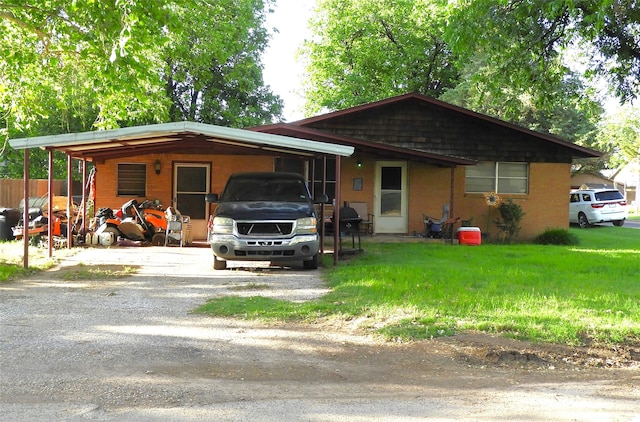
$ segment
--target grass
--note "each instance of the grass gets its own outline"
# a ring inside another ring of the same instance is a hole
[[[24,249],[22,241],[0,241],[0,282],[5,282],[9,280],[17,278],[42,270],[48,269],[56,265],[61,254],[58,250],[56,253],[57,258],[49,258],[46,249],[34,246],[29,246],[29,269],[23,268],[23,257]]]
[[[212,315],[290,321],[314,321],[320,319],[352,320],[387,339],[409,340],[451,335],[464,330],[477,330],[530,340],[575,345],[593,344],[608,345],[640,343],[640,232],[633,229],[602,226],[585,230],[575,229],[569,231],[580,239],[580,246],[510,245],[483,245],[479,247],[456,246],[432,243],[366,243],[364,254],[324,271],[332,292],[320,299],[302,304],[259,297],[229,297],[210,300],[196,311]]]
[[[108,280],[126,277],[133,274],[137,273],[137,268],[132,266],[112,265],[93,265],[89,266],[81,263],[77,265],[66,269],[61,273],[61,278],[68,281],[79,280]]]

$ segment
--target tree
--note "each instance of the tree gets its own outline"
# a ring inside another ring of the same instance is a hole
[[[268,40],[263,24],[267,6],[272,0],[247,0],[242,2],[227,0],[90,1],[42,0],[33,5],[20,0],[0,0],[0,149],[1,177],[22,177],[22,152],[9,150],[7,138],[47,135],[188,119],[237,127],[257,125],[281,117],[283,103],[263,83],[260,56]],[[32,151],[31,177],[46,175],[47,151]],[[56,165],[56,177],[64,177],[67,165]]]
[[[190,120],[228,126],[245,127],[263,124],[282,117],[283,102],[264,85],[260,57],[267,45],[268,35],[263,25],[266,11],[264,2],[260,0],[239,2],[232,0],[199,2],[197,8],[176,6],[175,12],[180,20],[189,21],[189,26],[182,31],[171,34],[169,42],[163,52],[165,65],[163,73],[167,94],[171,100],[170,117],[171,121]]]
[[[61,91],[60,74],[74,71],[83,76],[80,87],[94,90],[94,106],[98,112],[94,120],[97,127],[116,127],[118,120],[140,113],[162,115],[162,102],[156,102],[160,89],[157,56],[151,47],[166,43],[166,34],[179,28],[179,21],[172,20],[168,0],[147,1],[133,0],[125,2],[116,0],[90,1],[42,0],[33,4],[20,0],[3,0],[0,4],[0,82],[1,90],[10,93],[10,103],[3,101],[4,112],[10,112],[19,128],[27,126],[45,114],[37,98],[47,87]]]
[[[179,28],[178,23],[171,21],[166,0],[150,2],[133,0],[126,2],[111,0],[96,2],[90,1],[42,0],[31,3],[20,0],[1,0],[0,5],[0,159],[2,166],[0,177],[22,177],[23,152],[9,149],[8,138],[47,135],[116,127],[126,122],[166,119],[167,100],[163,100],[157,58],[151,46],[164,44],[167,31]],[[46,177],[48,156],[46,151],[32,150],[30,172],[32,177]],[[55,177],[63,177],[66,173],[66,158],[60,154],[55,154]]]
[[[473,78],[475,74],[489,76],[496,70],[479,59],[479,54],[474,61],[464,68],[460,81],[456,87],[445,92],[440,99],[480,113],[510,121],[532,130],[550,134],[584,146],[596,147],[597,125],[603,112],[602,106],[594,99],[594,95],[578,75],[570,75],[556,82],[555,86],[548,88],[550,99],[548,108],[540,107],[539,92],[530,88],[520,91],[506,86],[498,96],[490,89],[484,89],[485,85],[482,81]]]
[[[417,92],[437,97],[446,89],[452,87],[458,76],[457,60],[443,38],[446,22],[446,1],[380,0],[321,0],[318,4],[318,11],[310,24],[315,38],[306,42],[303,53],[307,58],[309,79],[306,84],[307,112],[314,113],[326,108],[333,109],[344,108],[407,92]]]
[[[498,65],[512,87],[534,87],[544,93],[549,81],[556,81],[563,77],[567,71],[562,54],[569,46],[585,51],[585,76],[600,75],[609,80],[617,95],[624,101],[636,97],[640,91],[640,33],[637,26],[640,21],[640,10],[636,0],[462,0],[452,4],[447,36],[452,49],[469,60],[479,51],[487,55],[489,61]]]
[[[515,21],[505,8],[489,7],[504,2],[404,0],[400,1],[380,0],[321,1],[312,23],[314,38],[306,43],[304,52],[308,61],[307,111],[316,112],[324,108],[334,109],[352,106],[407,92],[419,92],[540,131],[557,135],[581,144],[592,144],[594,136],[595,122],[600,116],[602,109],[579,78],[564,65],[556,44],[545,39],[548,25],[536,10],[521,23]],[[535,56],[536,48],[544,54]]]
[[[640,157],[640,109],[629,105],[622,107],[615,113],[607,117],[602,123],[598,139],[598,145],[605,151],[610,158],[610,163],[612,168],[616,168],[627,164]]]

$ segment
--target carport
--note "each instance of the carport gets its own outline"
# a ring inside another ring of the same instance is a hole
[[[68,190],[67,217],[71,221],[72,197],[72,159],[80,160],[82,164],[83,193],[83,204],[86,204],[87,162],[100,162],[108,159],[163,152],[181,153],[186,151],[206,153],[210,152],[236,154],[286,155],[310,160],[335,155],[336,163],[336,203],[340,203],[340,158],[352,155],[355,147],[330,143],[193,122],[174,122],[109,130],[15,139],[9,141],[11,147],[25,150],[24,159],[24,203],[28,205],[29,191],[29,150],[34,147],[49,151],[48,170],[49,196],[48,201],[52,204],[53,192],[53,151],[63,151],[67,156]],[[28,247],[29,241],[28,224],[24,224],[25,228],[23,236],[24,248],[24,267],[28,268]],[[48,251],[50,258],[53,254],[52,237],[52,224],[48,224]],[[68,224],[67,247],[72,247],[72,225]],[[28,222],[28,206],[24,206],[23,221]],[[338,228],[335,224],[333,236],[336,245],[338,241]],[[334,254],[334,262],[337,262],[337,254]]]

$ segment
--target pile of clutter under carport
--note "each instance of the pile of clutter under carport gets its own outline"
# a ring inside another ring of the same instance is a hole
[[[78,241],[88,245],[96,245],[109,246],[113,245],[126,246],[141,246],[145,245],[164,246],[171,244],[177,244],[181,245],[191,243],[191,225],[189,216],[184,216],[171,206],[164,211],[162,205],[157,202],[146,200],[139,204],[137,200],[131,199],[124,204],[119,209],[101,208],[96,212],[96,216],[91,222],[87,231],[79,234]]]
[[[51,221],[53,234],[57,240],[65,237],[69,221],[67,210],[67,196],[54,196],[52,200],[52,205],[50,208],[47,195],[40,197],[29,198],[28,207],[28,232],[29,236],[35,239],[48,235],[48,230],[49,222]],[[23,216],[25,204],[23,199],[18,208],[6,208],[0,209],[0,240],[5,240],[22,239],[25,229],[23,220]],[[71,211],[71,222],[77,217],[77,205],[74,204]]]
[[[144,246],[149,245],[162,246],[177,244],[181,246],[191,243],[191,226],[189,216],[184,216],[171,206],[165,210],[159,202],[147,200],[140,203],[135,199],[129,200],[118,209],[101,208],[95,213],[95,217],[88,219],[86,226],[83,220],[83,208],[74,203],[68,219],[67,210],[67,197],[54,196],[50,214],[47,196],[30,199],[28,213],[28,234],[33,243],[39,243],[49,235],[49,223],[52,223],[53,244],[56,248],[67,244],[68,227],[71,223],[72,242],[73,246]],[[20,209],[0,208],[0,230],[1,240],[22,239],[24,232],[23,211],[25,204],[21,204]]]

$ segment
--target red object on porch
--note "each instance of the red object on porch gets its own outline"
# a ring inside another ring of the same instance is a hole
[[[457,229],[458,240],[460,245],[481,245],[481,230],[477,227],[461,227]]]

